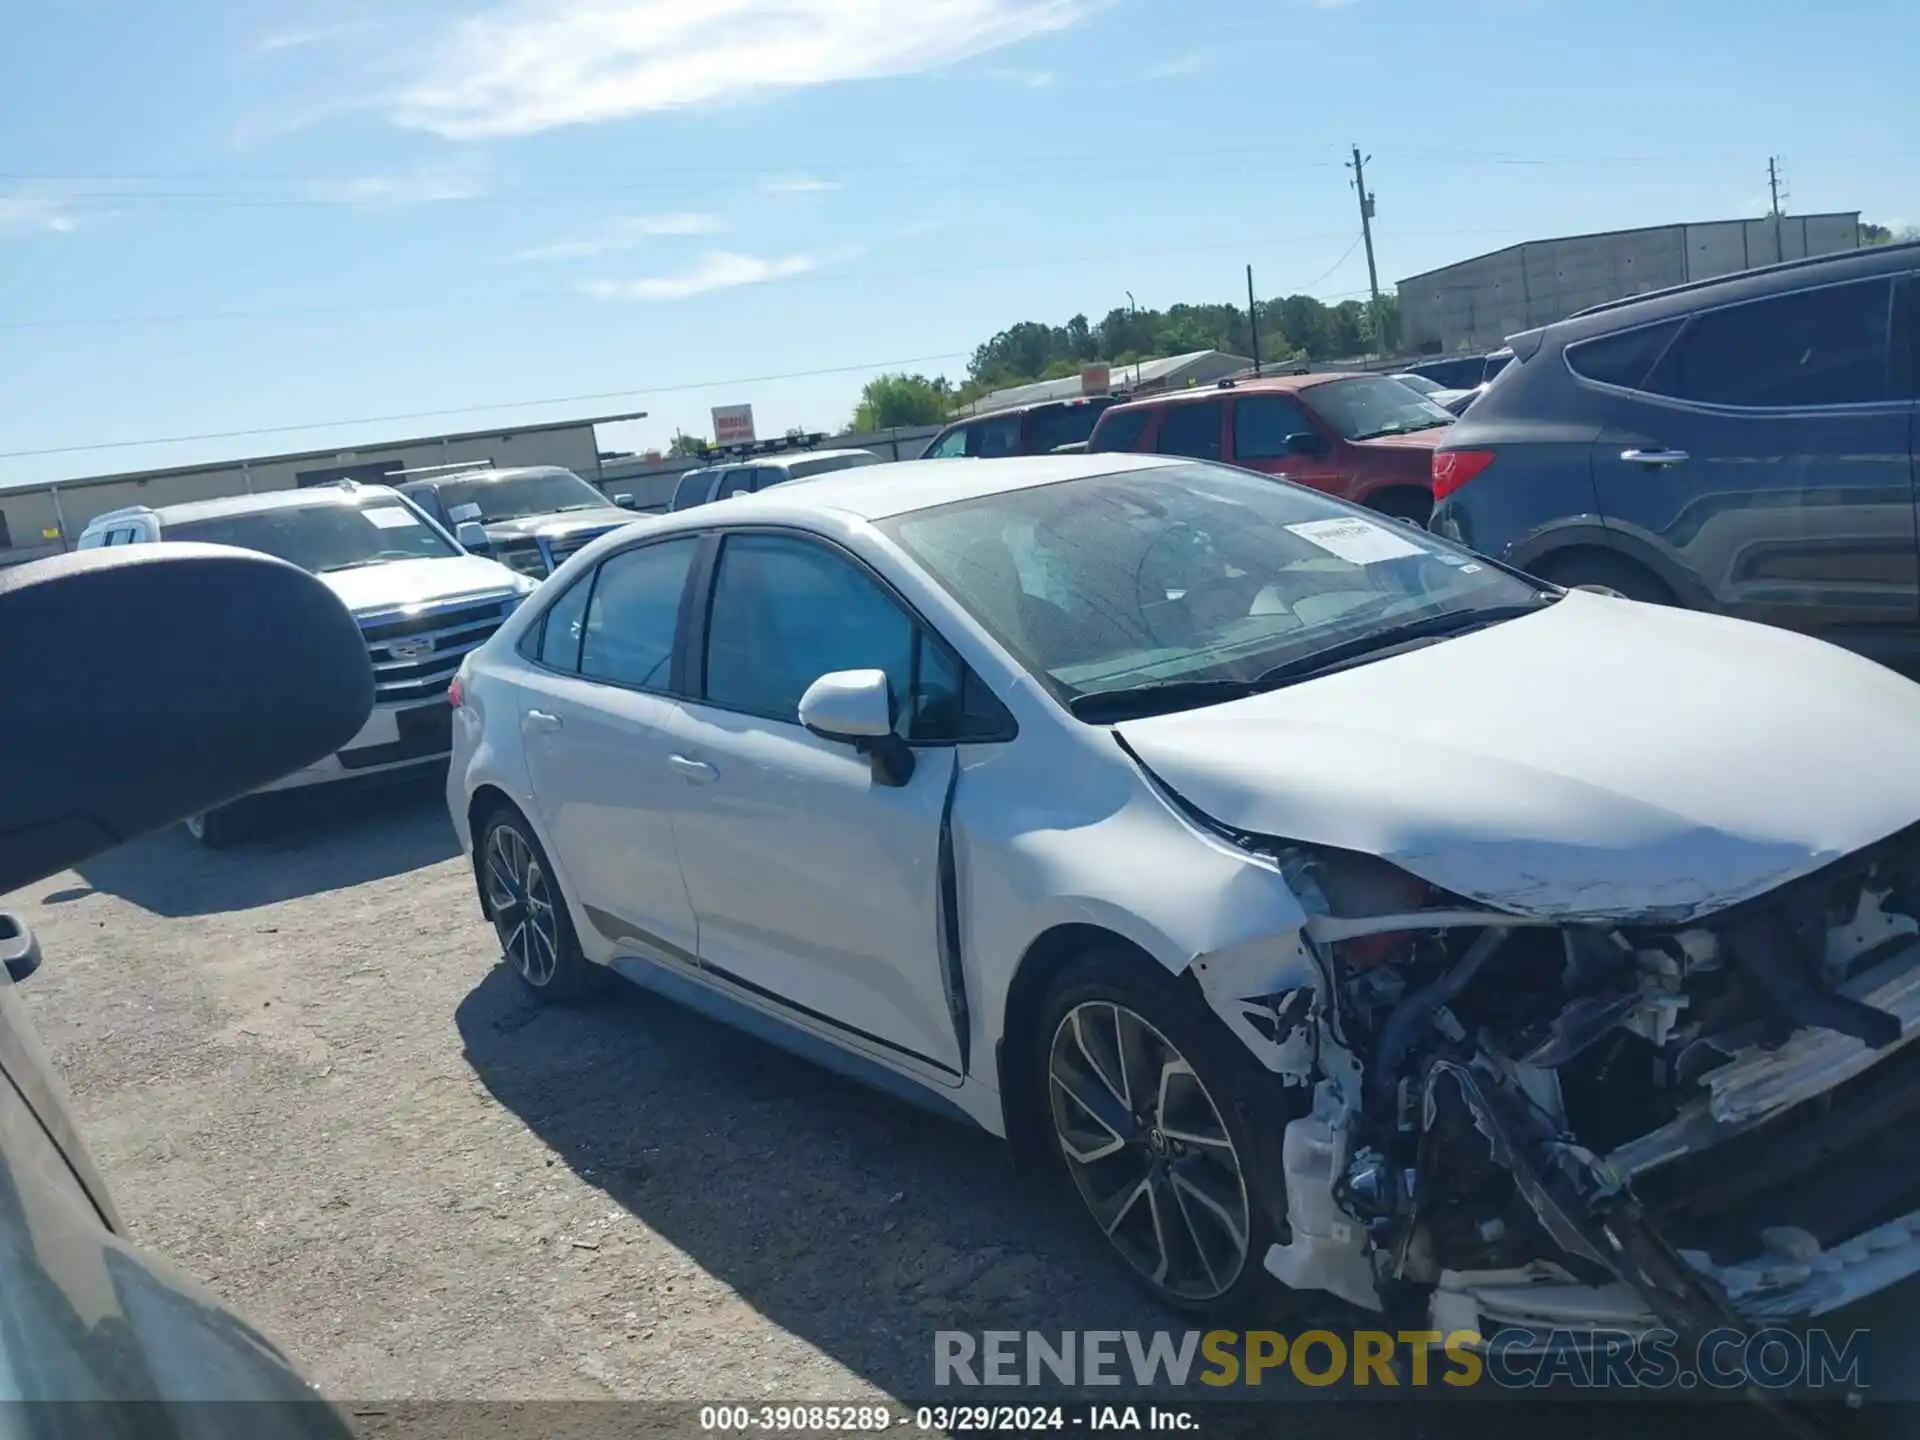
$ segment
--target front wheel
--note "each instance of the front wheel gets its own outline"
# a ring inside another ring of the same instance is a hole
[[[609,972],[587,960],[581,950],[553,869],[526,821],[516,811],[496,810],[485,823],[478,852],[488,911],[501,944],[504,959],[528,988],[543,1001],[563,1002],[584,998],[602,990]]]
[[[1253,1061],[1228,1049],[1239,1044],[1197,997],[1150,963],[1118,951],[1089,954],[1069,967],[1055,984],[1040,1028],[1041,1107],[1053,1150],[1095,1224],[1137,1281],[1165,1304],[1187,1312],[1208,1313],[1235,1309],[1266,1282],[1262,1262],[1275,1237],[1268,1197],[1261,1195],[1249,1118],[1270,1109],[1254,1093],[1264,1077],[1249,1074]]]
[[[1678,603],[1675,594],[1652,573],[1624,557],[1596,551],[1577,551],[1557,561],[1543,561],[1536,574],[1565,589],[1578,589],[1613,597],[1670,606]]]

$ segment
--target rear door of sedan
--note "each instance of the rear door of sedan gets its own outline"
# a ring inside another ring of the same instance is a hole
[[[715,543],[709,599],[695,607],[696,696],[680,707],[670,763],[680,778],[672,820],[698,923],[702,969],[749,1000],[772,1005],[844,1046],[937,1083],[956,1086],[962,1077],[960,1043],[942,960],[941,833],[961,736],[989,737],[1002,721],[952,651],[878,574],[826,538],[789,529],[730,530]],[[852,746],[813,735],[797,722],[799,697],[822,674],[849,669],[883,669],[893,687],[901,731],[918,759],[905,785],[885,785]]]

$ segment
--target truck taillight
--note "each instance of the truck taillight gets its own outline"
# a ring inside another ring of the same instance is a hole
[[[1432,457],[1432,491],[1435,502],[1445,499],[1483,471],[1495,459],[1495,452],[1488,450],[1436,450]]]

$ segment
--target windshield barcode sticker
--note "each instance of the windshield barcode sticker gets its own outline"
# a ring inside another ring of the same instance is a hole
[[[1357,517],[1297,523],[1284,528],[1308,542],[1349,563],[1366,565],[1382,561],[1425,555],[1426,551],[1385,527]]]
[[[420,522],[411,512],[404,508],[396,506],[364,508],[361,513],[372,524],[381,529],[394,529],[418,526]]]

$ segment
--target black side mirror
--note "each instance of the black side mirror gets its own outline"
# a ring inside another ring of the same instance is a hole
[[[1315,456],[1325,453],[1327,447],[1322,437],[1315,431],[1289,433],[1285,438],[1282,445],[1282,453],[1288,455]]]
[[[323,582],[298,567],[262,554],[221,546],[169,542],[76,552],[0,570],[0,894],[63,870],[139,835],[224,803],[330,754],[357,734],[373,708],[373,675],[366,644],[351,614]]]
[[[0,912],[0,956],[10,982],[16,984],[25,980],[37,971],[41,963],[41,955],[37,939],[25,922],[10,912]]]

